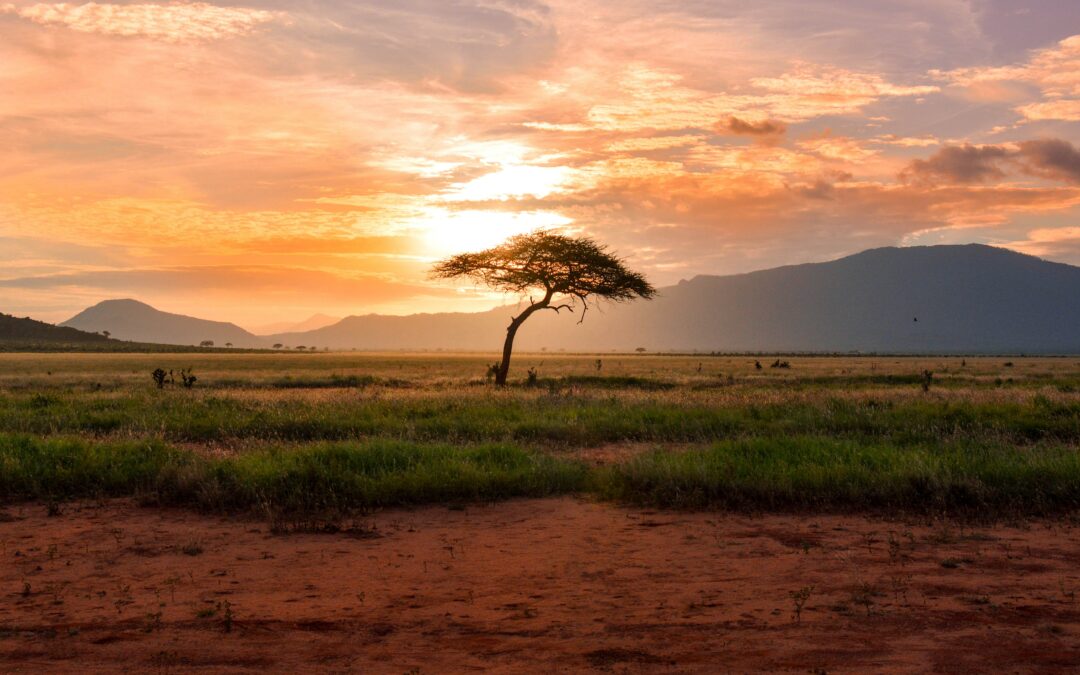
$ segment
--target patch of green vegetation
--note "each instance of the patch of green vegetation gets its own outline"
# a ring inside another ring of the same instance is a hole
[[[490,355],[239,353],[0,355],[0,501],[36,499],[54,506],[68,498],[134,495],[151,502],[224,510],[254,509],[275,518],[299,512],[322,524],[316,511],[437,502],[460,507],[475,500],[589,492],[611,499],[682,508],[708,508],[953,511],[1041,513],[1079,508],[1080,359],[1019,359],[1008,369],[1000,358],[790,356],[790,369],[757,368],[755,356],[604,357],[602,372],[595,355],[522,355],[535,377],[498,390],[481,379]],[[589,469],[571,460],[575,449],[609,445],[627,446],[604,456],[626,457],[642,445],[692,447],[684,455],[647,454],[617,466]],[[155,371],[199,374],[189,389],[170,376],[160,389],[150,375]]]
[[[582,465],[501,445],[462,447],[382,441],[357,444],[319,444],[294,448],[270,448],[222,458],[210,457],[155,441],[127,442],[98,442],[75,438],[42,439],[19,435],[0,435],[0,501],[136,496],[153,503],[190,506],[221,511],[268,509],[283,512],[340,511],[409,504],[496,500],[517,497],[561,494],[582,489],[586,474]]]
[[[454,446],[385,441],[358,443],[323,443],[248,451],[225,457],[211,457],[157,441],[99,442],[76,438],[39,438],[3,434],[0,438],[0,501],[135,496],[148,503],[190,506],[220,512],[260,510],[267,514],[336,513],[387,506],[432,503],[461,503],[588,492],[609,500],[672,508],[803,511],[828,510],[864,510],[983,516],[1060,513],[1080,509],[1080,455],[1069,447],[1040,445],[1023,448],[952,443],[930,446],[901,446],[811,437],[727,441],[682,452],[651,452],[612,466],[589,469],[583,464],[507,445]]]
[[[141,392],[102,396],[93,392],[52,395],[14,393],[0,397],[0,432],[43,434],[84,434],[158,437],[177,442],[222,442],[238,439],[301,442],[378,438],[445,443],[513,442],[577,447],[612,442],[705,442],[734,437],[782,437],[804,435],[916,445],[951,439],[1028,444],[1039,442],[1080,443],[1080,398],[1053,400],[1039,394],[1018,400],[850,399],[831,397],[797,400],[722,400],[665,398],[652,396],[555,393],[528,396],[492,393],[462,395],[460,388],[408,396],[337,397],[323,400],[246,397],[217,392],[158,391],[151,388]]]
[[[858,442],[816,437],[797,437],[784,439],[756,439],[720,442],[709,448],[678,453],[652,452],[597,472],[593,489],[606,498],[654,506],[697,509],[716,508],[784,510],[868,510],[967,514],[989,516],[1011,513],[1039,514],[1080,509],[1080,454],[1072,447],[1040,445],[1022,448],[1005,443],[979,444],[956,442],[914,446]]]

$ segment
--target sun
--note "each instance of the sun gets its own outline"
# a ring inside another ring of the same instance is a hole
[[[550,229],[562,227],[572,223],[570,219],[553,212],[545,211],[514,212],[479,210],[454,211],[440,207],[434,207],[422,218],[413,224],[421,234],[430,255],[438,256],[485,249],[497,245],[512,236],[540,229]]]

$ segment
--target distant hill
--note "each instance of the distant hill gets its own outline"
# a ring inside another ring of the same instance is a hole
[[[92,332],[109,331],[113,338],[137,342],[179,345],[197,345],[206,340],[212,340],[216,347],[222,347],[229,343],[236,347],[257,348],[266,346],[266,341],[231,323],[205,320],[178,314],[163,312],[137,300],[124,299],[102,301],[59,325]]]
[[[969,245],[873,249],[831,262],[796,265],[731,276],[702,276],[661,289],[656,301],[606,306],[590,313],[580,326],[574,317],[546,312],[533,316],[520,332],[517,345],[523,349],[564,349],[578,351],[632,350],[640,346],[650,350],[965,353],[1080,353],[1080,268],[988,246]],[[343,349],[499,349],[513,307],[476,314],[424,314],[401,317],[373,315],[347,317],[337,324],[311,331],[270,336],[269,341]]]
[[[43,343],[75,345],[93,343],[109,343],[110,339],[102,335],[85,332],[74,328],[57,326],[29,318],[20,318],[0,313],[0,342],[8,343],[31,344]]]
[[[658,299],[592,309],[581,325],[576,316],[543,311],[529,320],[518,334],[517,347],[524,350],[629,351],[641,346],[650,351],[761,352],[1028,353],[1080,353],[1080,268],[989,246],[967,245],[874,249],[830,262],[796,265],[731,276],[699,276],[659,290]],[[108,330],[117,338],[193,345],[208,339],[241,347],[265,347],[277,343],[336,349],[497,351],[514,308],[503,307],[480,313],[351,316],[325,327],[258,337],[232,324],[163,313],[131,299],[99,303],[63,324],[90,331]]]
[[[297,323],[281,322],[253,327],[252,332],[257,335],[266,335],[290,332],[303,332],[313,330],[331,325],[341,321],[341,317],[334,317],[319,313],[314,315],[303,321]]]

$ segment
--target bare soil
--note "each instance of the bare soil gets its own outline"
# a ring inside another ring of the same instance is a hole
[[[1080,533],[1064,520],[969,529],[953,525],[875,520],[854,516],[692,514],[631,509],[567,498],[517,501],[497,505],[385,511],[332,533],[272,534],[265,522],[204,516],[185,511],[143,508],[124,501],[66,506],[50,517],[43,503],[8,508],[0,524],[0,669],[4,672],[423,672],[942,672],[1074,672],[1080,668]]]

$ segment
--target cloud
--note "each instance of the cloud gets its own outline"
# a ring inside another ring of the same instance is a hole
[[[1011,82],[1037,86],[1044,100],[1019,106],[1014,109],[1028,120],[1056,120],[1075,121],[1080,120],[1080,35],[1074,35],[1059,42],[1053,47],[1032,51],[1027,61],[1016,65],[991,67],[979,66],[944,71],[932,70],[930,74],[938,79],[966,89],[978,96],[988,93],[993,97],[1015,97],[1024,95],[1023,89],[1007,87]]]
[[[1046,120],[1080,121],[1080,99],[1059,99],[1019,106],[1016,110],[1029,120],[1035,121]]]
[[[1005,174],[1000,167],[1001,162],[1010,156],[1009,150],[1000,146],[977,146],[966,144],[959,146],[946,146],[925,160],[919,159],[912,161],[901,175],[903,179],[926,183],[944,182],[949,183],[982,183],[992,179],[1004,178]]]
[[[629,65],[613,84],[596,82],[596,101],[589,107],[585,121],[601,130],[627,132],[716,128],[717,120],[725,120],[731,132],[730,120],[767,119],[773,124],[792,124],[827,116],[856,115],[864,108],[883,99],[922,96],[939,91],[938,87],[929,85],[907,86],[893,84],[876,74],[856,72],[833,66],[796,62],[791,69],[776,77],[751,79],[744,91],[738,93],[710,91],[689,86],[680,74],[642,64]],[[735,124],[743,133],[749,131],[745,125]]]
[[[1080,151],[1069,142],[1059,139],[1043,139],[1026,141],[1019,144],[1019,157],[1025,169],[1033,174],[1080,185]]]
[[[1028,231],[1025,239],[1002,242],[1009,248],[1033,255],[1040,256],[1051,256],[1057,258],[1075,258],[1080,256],[1080,227],[1072,226],[1050,228],[1038,228]]]
[[[975,146],[969,144],[945,147],[924,160],[918,159],[911,162],[901,174],[902,179],[930,184],[942,182],[947,183],[984,183],[992,179],[1005,178],[1003,167],[1013,168],[1028,175],[1080,185],[1080,150],[1067,141],[1060,139],[1046,138],[1012,144]]]
[[[0,287],[23,289],[89,288],[116,295],[138,296],[167,294],[181,288],[188,292],[212,292],[216,295],[234,295],[256,294],[296,300],[317,289],[324,300],[336,303],[346,301],[375,305],[422,295],[450,296],[454,291],[404,283],[369,275],[349,275],[318,270],[250,265],[238,266],[185,266],[181,267],[104,269],[0,279]]]
[[[775,136],[781,136],[787,131],[787,125],[773,120],[747,121],[734,116],[730,117],[714,126],[715,130],[722,133],[727,132],[737,135],[762,136],[766,137]]]
[[[62,26],[78,32],[130,37],[139,37],[176,43],[217,40],[249,33],[261,25],[282,17],[282,13],[238,7],[223,7],[199,2],[187,4],[114,4],[90,2],[85,4],[63,3],[41,3],[20,7],[10,4],[0,5],[0,13],[11,14],[44,26]]]

